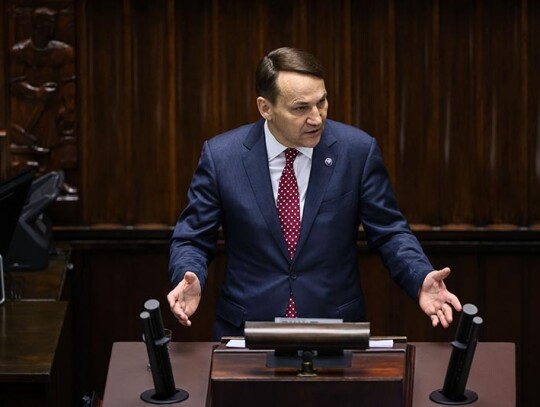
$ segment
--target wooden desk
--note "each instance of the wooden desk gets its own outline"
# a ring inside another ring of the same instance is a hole
[[[56,407],[64,404],[60,401],[61,396],[58,392],[59,382],[59,375],[71,374],[67,372],[57,372],[60,368],[57,352],[68,303],[57,301],[8,301],[0,307],[0,407],[45,406]]]
[[[66,277],[66,272],[71,269],[70,256],[70,249],[62,247],[56,255],[51,255],[47,268],[41,270],[13,271],[9,271],[10,279],[8,281],[15,285],[14,290],[16,292],[15,299],[60,300],[64,291],[64,285]],[[10,297],[6,291],[6,297]],[[8,286],[5,290],[9,290]]]
[[[474,390],[479,394],[479,400],[471,406],[509,407],[515,406],[515,354],[514,345],[509,343],[479,343],[476,352],[467,388]],[[153,387],[152,378],[146,367],[147,360],[146,349],[142,342],[118,342],[113,345],[103,403],[104,407],[137,407],[149,406],[140,399],[141,392]],[[206,342],[196,343],[181,343],[173,342],[170,346],[170,354],[176,386],[189,392],[190,398],[178,405],[205,407],[207,398],[212,347],[216,344]],[[412,343],[416,348],[416,358],[414,380],[414,407],[438,406],[429,400],[429,393],[442,387],[451,349],[449,343]]]
[[[37,270],[10,272],[8,282],[15,285],[6,289],[13,288],[15,300],[7,300],[0,308],[0,407],[46,406],[54,407],[63,406],[72,406],[72,381],[70,320],[67,316],[68,302],[59,301],[63,296],[66,273],[70,267],[69,259],[70,251],[64,248],[51,257],[47,269]]]

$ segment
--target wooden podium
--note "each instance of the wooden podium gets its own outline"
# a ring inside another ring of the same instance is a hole
[[[230,348],[220,345],[213,351],[210,378],[209,406],[214,407],[233,406],[238,407],[257,406],[263,407],[311,405],[334,405],[338,399],[340,407],[367,405],[375,405],[382,407],[411,406],[414,371],[414,346],[404,344],[396,344],[392,349],[371,349],[364,351],[353,351],[349,367],[317,367],[316,376],[300,376],[297,369],[301,366],[301,358],[298,358],[298,367],[267,367],[267,356],[269,352]]]
[[[467,387],[477,392],[480,399],[470,406],[476,407],[511,407],[516,405],[515,359],[515,345],[511,343],[479,343],[476,352]],[[141,400],[140,394],[153,386],[152,376],[147,368],[148,358],[144,342],[117,342],[113,345],[102,407],[148,407],[153,406]],[[170,347],[170,354],[176,386],[189,392],[189,398],[177,406],[182,407],[203,407],[211,405],[209,380],[211,373],[218,374],[217,366],[212,369],[211,364],[217,343],[207,342],[171,342]],[[430,393],[442,386],[452,348],[449,343],[424,343],[414,342],[412,348],[415,354],[413,407],[442,407],[429,399]],[[351,403],[349,395],[336,394],[331,402],[319,402],[309,404],[317,407],[329,405],[337,407]],[[289,370],[288,376],[279,372],[265,372],[269,375],[274,374],[283,380],[295,375]],[[261,366],[257,366],[254,372],[247,371],[247,375],[252,376],[261,372]],[[257,396],[252,405],[262,405],[264,400]],[[362,404],[366,407],[379,407],[379,402]],[[232,366],[238,381],[240,366]],[[366,378],[368,370],[360,366],[355,368],[363,372]],[[262,362],[264,367],[265,361],[263,355],[257,355]],[[413,391],[406,387],[407,396]],[[321,375],[316,381],[325,381]],[[380,369],[386,370],[385,366],[379,365]],[[336,379],[336,370],[331,381]],[[242,393],[248,389],[240,389]]]

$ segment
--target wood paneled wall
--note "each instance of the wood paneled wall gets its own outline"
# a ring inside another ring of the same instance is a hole
[[[12,126],[10,101],[14,96],[8,84],[13,77],[11,47],[28,35],[26,10],[45,5],[65,15],[76,12],[58,23],[59,39],[74,47],[76,58],[78,163],[70,177],[79,190],[80,202],[72,210],[55,213],[57,224],[172,225],[186,202],[185,194],[203,141],[220,132],[257,119],[253,75],[258,60],[272,48],[287,45],[305,48],[318,55],[326,67],[331,117],[361,127],[379,140],[402,207],[411,223],[437,227],[451,225],[528,227],[537,228],[540,221],[540,78],[540,6],[534,0],[404,0],[278,1],[72,0],[10,0],[2,3],[3,30],[0,36],[4,58],[0,68],[0,130]],[[9,135],[0,139],[2,177],[8,173],[10,163]]]
[[[537,124],[539,88],[532,85],[539,67],[538,6],[526,1],[296,1],[226,1],[208,0],[195,2],[179,1],[94,1],[81,4],[81,95],[84,99],[83,146],[83,223],[172,223],[185,203],[185,192],[203,140],[219,132],[257,119],[253,75],[258,60],[269,50],[284,44],[306,48],[318,55],[326,67],[331,117],[365,128],[379,140],[402,207],[411,222],[431,225],[468,224],[479,226],[499,223],[528,226],[540,220],[540,165]]]
[[[76,36],[80,163],[78,170],[81,206],[68,220],[58,214],[58,223],[138,225],[143,224],[171,225],[186,202],[185,195],[204,140],[222,131],[257,119],[253,75],[257,63],[268,50],[284,45],[303,47],[318,55],[326,67],[331,117],[363,128],[379,140],[402,208],[412,223],[438,227],[447,225],[536,227],[540,220],[540,133],[538,129],[540,84],[537,73],[540,67],[540,5],[531,0],[407,0],[275,1],[75,0]]]
[[[7,176],[7,165],[8,159],[7,155],[8,147],[6,126],[7,128],[7,107],[8,103],[7,82],[5,79],[7,76],[6,69],[7,63],[0,63],[0,179],[5,179]],[[6,9],[6,2],[0,2],[0,23],[3,27],[7,27],[8,15]],[[5,29],[0,29],[0,44],[6,44],[7,33]],[[0,51],[4,57],[7,51],[4,46],[0,45]]]

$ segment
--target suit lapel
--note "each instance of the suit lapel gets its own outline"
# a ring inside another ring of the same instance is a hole
[[[308,237],[317,214],[329,181],[332,175],[337,162],[338,156],[331,148],[336,141],[337,141],[328,128],[328,123],[320,142],[314,149],[312,159],[312,164],[310,176],[303,213],[299,240],[296,253],[300,253]]]
[[[289,257],[282,231],[280,226],[273,194],[268,165],[268,158],[264,136],[264,120],[259,120],[253,127],[248,134],[244,143],[246,149],[243,156],[243,163],[253,191],[257,203],[261,213],[271,233],[284,256]]]
[[[259,120],[249,132],[244,143],[246,149],[243,156],[243,161],[256,201],[270,231],[283,255],[288,258],[288,252],[280,225],[274,199],[268,165],[268,157],[264,140],[264,120]],[[326,127],[320,142],[313,150],[312,166],[303,214],[299,241],[296,250],[296,255],[300,253],[306,241],[317,214],[329,181],[332,175],[339,156],[331,148],[337,141],[331,132],[327,123]]]

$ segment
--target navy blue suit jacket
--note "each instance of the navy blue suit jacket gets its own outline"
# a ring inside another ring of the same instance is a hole
[[[370,248],[378,250],[394,281],[416,300],[424,277],[433,269],[399,209],[376,140],[359,129],[327,119],[320,142],[313,150],[312,166],[303,213],[299,240],[294,260],[290,260],[280,226],[270,178],[262,120],[222,134],[205,142],[188,194],[188,204],[178,221],[171,240],[170,273],[173,286],[179,283],[187,270],[196,273],[204,290],[208,265],[215,253],[218,228],[223,227],[227,260],[225,277],[216,311],[215,337],[242,334],[245,321],[268,321],[285,314],[290,291],[294,293],[298,317],[341,318],[345,321],[361,321],[366,318],[358,268],[357,237],[359,225],[363,225]]]

